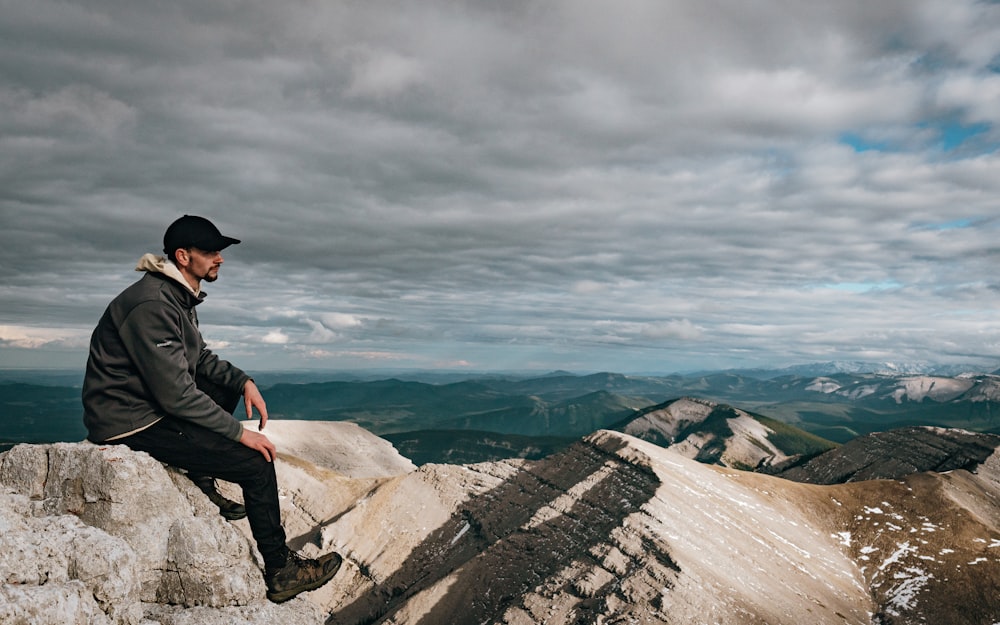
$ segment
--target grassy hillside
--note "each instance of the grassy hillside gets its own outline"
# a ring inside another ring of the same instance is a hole
[[[800,455],[806,457],[812,457],[830,450],[838,446],[835,442],[777,420],[756,414],[752,416],[773,431],[768,437],[769,441],[789,456]]]

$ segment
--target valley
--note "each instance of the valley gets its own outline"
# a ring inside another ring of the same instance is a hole
[[[472,462],[514,458],[540,458],[598,429],[611,427],[681,398],[701,399],[753,413],[756,417],[780,422],[835,444],[843,444],[858,436],[903,427],[925,425],[1000,433],[1000,378],[994,372],[930,373],[869,370],[840,371],[828,364],[777,371],[725,371],[683,375],[641,376],[606,372],[582,375],[559,371],[543,375],[486,374],[470,375],[413,372],[386,378],[344,373],[301,372],[297,373],[265,372],[258,376],[272,419],[348,421],[404,446],[408,453],[424,462]],[[80,422],[79,388],[66,383],[81,379],[72,372],[0,372],[0,409],[5,416],[0,433],[0,449],[17,442],[80,441],[86,434]]]

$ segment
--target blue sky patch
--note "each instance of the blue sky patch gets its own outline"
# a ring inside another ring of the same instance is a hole
[[[943,118],[918,123],[913,126],[915,135],[924,134],[929,136],[925,142],[906,145],[904,143],[872,138],[863,131],[845,131],[839,135],[838,142],[848,146],[858,153],[871,151],[884,152],[900,152],[923,149],[936,149],[949,154],[960,151],[965,154],[976,155],[995,152],[999,146],[996,141],[990,140],[988,135],[993,128],[992,123],[980,122],[969,124],[964,123],[955,118]]]
[[[980,135],[987,133],[991,128],[991,124],[983,122],[966,125],[956,121],[946,121],[937,128],[940,134],[941,146],[945,151],[951,151],[957,149],[970,140]],[[929,126],[934,127],[934,124],[928,124]]]
[[[858,133],[852,132],[845,132],[840,135],[839,142],[849,146],[859,153],[869,151],[877,151],[881,152],[894,151],[890,146],[888,142],[882,141],[874,141],[867,139]]]

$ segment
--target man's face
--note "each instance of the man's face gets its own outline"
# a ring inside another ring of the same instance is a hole
[[[213,282],[218,278],[219,268],[224,261],[220,251],[205,251],[195,248],[191,248],[190,255],[191,262],[187,270],[198,279],[208,282]]]

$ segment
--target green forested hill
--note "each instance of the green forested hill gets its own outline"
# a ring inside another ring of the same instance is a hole
[[[318,382],[322,373],[262,373],[262,388],[272,419],[349,420],[379,435],[404,432],[469,430],[524,437],[579,437],[627,418],[635,411],[686,396],[728,404],[787,424],[841,444],[859,435],[911,425],[930,425],[1000,433],[1000,377],[989,373],[942,376],[895,375],[871,373],[834,373],[825,375],[718,372],[693,375],[639,376],[606,372],[584,375],[561,372],[538,376],[479,374],[457,382],[454,374],[426,373],[382,379],[360,379],[341,373],[336,380]],[[0,442],[81,440],[85,434],[81,421],[80,388],[67,384],[82,379],[82,373],[67,371],[55,373],[0,370]]]

